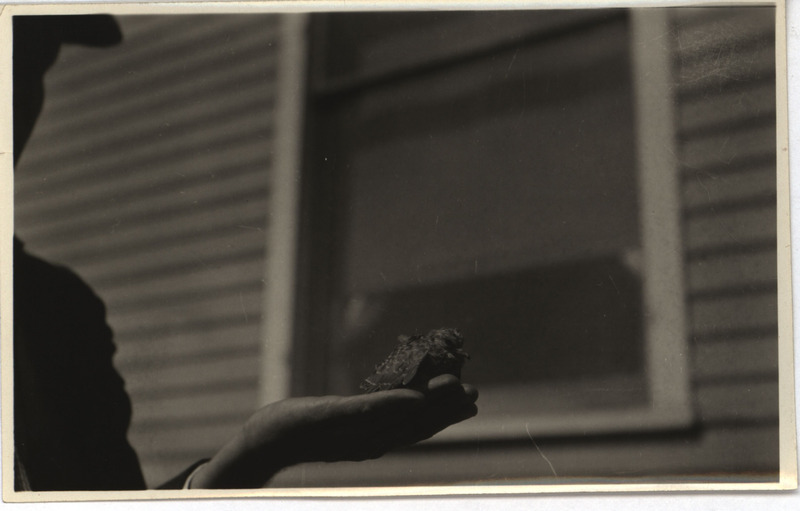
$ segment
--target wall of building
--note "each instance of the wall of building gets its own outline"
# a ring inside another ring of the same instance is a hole
[[[48,79],[48,105],[15,175],[16,232],[32,252],[75,269],[106,301],[118,348],[116,364],[125,379],[135,407],[130,438],[140,456],[149,484],[155,486],[195,460],[212,454],[257,405],[263,288],[268,236],[273,147],[276,68],[281,46],[276,17],[250,16],[119,17],[126,42],[114,49],[65,48]],[[778,461],[775,177],[774,10],[749,8],[720,12],[695,9],[670,11],[671,32],[664,38],[673,51],[685,257],[690,328],[691,381],[695,424],[682,430],[574,437],[523,438],[501,442],[478,441],[414,448],[360,464],[304,465],[285,470],[272,485],[429,484],[463,482],[586,482],[620,480],[757,480],[774,478]]]
[[[770,8],[742,8],[738,9],[674,9],[668,11],[668,33],[652,35],[670,48],[672,68],[677,157],[680,175],[680,200],[686,297],[693,424],[673,430],[633,430],[612,435],[550,436],[496,442],[481,440],[418,447],[360,464],[306,465],[288,469],[273,481],[274,485],[419,484],[451,484],[455,482],[521,482],[692,481],[775,480],[779,459],[778,442],[776,196],[774,10]]]
[[[257,397],[264,279],[275,133],[276,69],[280,46],[280,19],[275,16],[118,16],[125,41],[117,47],[100,49],[66,46],[47,77],[45,110],[15,173],[15,231],[32,253],[75,269],[105,301],[118,350],[114,363],[124,377],[134,405],[130,439],[139,455],[149,486],[158,485],[196,460],[212,455],[254,409]]]

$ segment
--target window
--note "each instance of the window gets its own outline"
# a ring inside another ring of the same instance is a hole
[[[463,377],[481,388],[480,416],[443,432],[436,440],[598,432],[685,425],[689,420],[676,170],[672,158],[666,51],[643,43],[662,20],[657,12],[591,11],[400,13],[333,13],[312,18],[307,151],[304,173],[299,290],[292,393],[356,393],[358,382],[392,349],[396,337],[447,325],[461,328],[472,356]]]

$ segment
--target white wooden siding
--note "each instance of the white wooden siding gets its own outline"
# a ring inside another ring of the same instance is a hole
[[[65,47],[47,79],[47,106],[16,172],[16,230],[31,252],[74,269],[105,299],[118,350],[115,363],[125,379],[135,409],[129,437],[139,455],[149,486],[157,486],[196,460],[213,454],[255,408],[258,388],[262,306],[275,131],[274,121],[276,69],[280,46],[280,18],[267,15],[200,15],[196,16],[119,16],[125,42],[112,49]]]
[[[775,11],[769,8],[707,9],[675,9],[673,13],[674,69],[676,78],[679,156],[683,169],[684,218],[691,329],[695,403],[701,423],[710,436],[720,428],[777,427],[778,410],[777,269],[775,56],[774,51]],[[769,450],[777,456],[777,442]]]

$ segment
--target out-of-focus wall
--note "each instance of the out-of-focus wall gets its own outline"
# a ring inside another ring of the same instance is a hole
[[[777,425],[778,400],[777,357],[776,143],[774,19],[772,9],[743,8],[730,10],[702,9],[676,10],[673,16],[678,141],[682,178],[685,254],[691,320],[693,375],[698,412],[705,428],[739,428],[743,431],[764,432]],[[777,454],[775,449],[755,444],[749,448]]]
[[[526,482],[685,481],[745,481],[776,480],[779,463],[778,430],[776,195],[774,8],[694,9],[667,9],[667,34],[652,34],[654,43],[670,47],[677,158],[680,176],[680,205],[690,348],[689,352],[693,423],[683,428],[661,431],[633,430],[612,435],[560,435],[495,442],[480,440],[420,447],[355,465],[305,465],[286,470],[275,479],[274,485],[409,484],[449,484],[455,482]]]
[[[199,458],[211,456],[253,410],[257,399],[263,287],[270,198],[280,17],[272,15],[205,15],[197,16],[118,16],[124,37],[122,45],[104,50],[66,46],[47,77],[45,110],[15,173],[15,231],[32,253],[73,268],[105,300],[118,349],[115,364],[124,377],[134,405],[130,439],[139,455],[149,486],[157,486]]]
[[[48,79],[48,105],[15,174],[16,231],[32,252],[74,268],[106,301],[119,352],[115,360],[133,400],[134,412],[130,438],[140,456],[149,484],[155,486],[195,460],[212,454],[252,411],[257,399],[263,287],[269,223],[272,142],[274,138],[275,71],[281,48],[276,16],[119,17],[126,42],[114,49],[65,48]],[[686,273],[691,330],[692,384],[696,424],[685,430],[600,437],[523,438],[502,442],[475,441],[400,452],[377,461],[342,465],[301,465],[279,474],[273,485],[429,484],[441,481],[560,482],[724,474],[745,479],[774,476],[778,461],[776,281],[775,252],[775,125],[773,9],[670,10],[671,32],[662,40],[673,47],[679,158],[681,163]]]

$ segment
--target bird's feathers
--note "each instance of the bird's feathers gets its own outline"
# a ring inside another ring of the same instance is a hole
[[[425,335],[401,336],[398,340],[398,344],[384,361],[375,368],[374,373],[365,379],[360,386],[366,393],[402,387],[412,387],[425,384],[430,379],[441,374],[453,374],[459,377],[462,365],[469,355],[461,349],[464,340],[458,330],[450,328],[435,329]]]
[[[382,363],[375,367],[374,373],[363,381],[360,388],[367,391],[385,390],[406,385],[414,378],[423,360],[427,355],[427,351],[422,349],[408,349],[407,344],[399,344]]]

